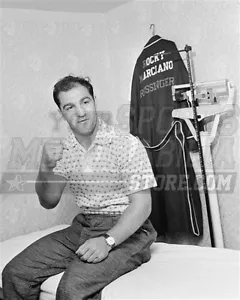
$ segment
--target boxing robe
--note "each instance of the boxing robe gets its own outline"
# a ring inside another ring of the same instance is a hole
[[[172,86],[180,84],[189,83],[188,72],[175,44],[173,41],[167,40],[155,34],[147,43],[138,58],[134,68],[131,91],[130,118],[130,132],[141,140],[147,150],[158,185],[157,187],[151,189],[152,199],[152,211],[150,218],[159,235],[168,234],[185,233],[189,233],[195,236],[201,236],[203,232],[203,226],[201,202],[195,173],[192,164],[189,152],[189,147],[191,138],[191,134],[187,126],[183,120],[172,118],[172,109],[189,106],[188,101],[173,101]],[[197,146],[195,141],[193,148],[195,151]]]

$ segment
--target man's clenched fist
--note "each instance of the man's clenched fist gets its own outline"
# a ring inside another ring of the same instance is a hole
[[[41,167],[42,169],[50,171],[51,170],[56,166],[57,162],[58,161],[62,158],[64,145],[62,140],[53,140],[45,142],[45,143],[43,147],[42,158],[41,163]]]

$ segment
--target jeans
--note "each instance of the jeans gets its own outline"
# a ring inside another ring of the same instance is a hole
[[[135,233],[122,243],[110,251],[108,257],[99,263],[93,263],[83,262],[75,253],[79,246],[90,238],[100,236],[115,225],[120,215],[86,215],[78,214],[68,228],[52,233],[40,239],[29,246],[7,264],[3,271],[3,290],[4,300],[35,300],[39,299],[41,284],[49,277],[64,272],[57,289],[56,300],[72,300],[101,299],[101,290],[108,284],[122,275],[136,268],[150,259],[150,246],[156,239],[157,233],[148,219],[144,223]]]

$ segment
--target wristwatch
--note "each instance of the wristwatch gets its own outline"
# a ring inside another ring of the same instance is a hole
[[[110,236],[107,234],[103,234],[103,238],[104,237],[107,244],[111,249],[114,248],[115,244],[115,242],[114,238]]]

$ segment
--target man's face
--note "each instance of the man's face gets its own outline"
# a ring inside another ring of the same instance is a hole
[[[73,132],[79,135],[84,137],[92,135],[96,126],[97,120],[97,115],[96,111],[95,102],[91,95],[89,93],[87,88],[79,84],[70,90],[65,92],[60,92],[59,95],[60,106],[63,117],[67,121]]]

